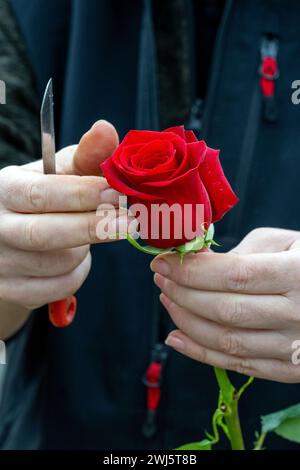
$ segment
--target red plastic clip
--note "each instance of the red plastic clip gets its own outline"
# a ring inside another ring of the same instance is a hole
[[[264,116],[267,121],[272,122],[276,121],[278,114],[275,99],[275,80],[279,77],[279,73],[277,57],[278,51],[278,42],[276,38],[272,38],[264,37],[261,47],[261,64],[259,69],[260,79],[260,86],[264,102]]]
[[[159,404],[161,392],[160,388],[160,384],[162,368],[162,364],[157,362],[151,362],[148,368],[146,373],[147,387],[148,388],[147,393],[147,409],[155,411]]]
[[[156,430],[156,413],[160,402],[161,394],[161,384],[164,365],[168,354],[166,349],[164,345],[157,343],[153,349],[151,361],[148,367],[145,375],[143,379],[143,383],[147,388],[147,412],[146,419],[144,423],[142,431],[145,437],[150,438],[155,434]]]
[[[261,75],[260,84],[263,96],[267,97],[274,96],[275,90],[275,81],[278,76],[278,67],[277,58],[267,56],[262,59],[261,70]]]

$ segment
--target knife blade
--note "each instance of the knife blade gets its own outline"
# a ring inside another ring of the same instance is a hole
[[[56,174],[55,151],[55,139],[54,116],[53,86],[51,77],[48,82],[44,93],[40,113],[41,136],[42,152],[42,157],[44,174]],[[48,306],[48,313],[50,322],[57,327],[66,327],[72,322],[76,313],[77,301],[75,296],[70,296],[70,297],[50,303]]]
[[[54,118],[54,112],[53,91],[53,87],[52,80],[51,77],[47,84],[42,102],[40,114],[41,130],[42,155],[44,174],[56,174],[55,155],[55,141]]]

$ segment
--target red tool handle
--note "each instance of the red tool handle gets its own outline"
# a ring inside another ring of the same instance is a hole
[[[60,328],[66,327],[70,325],[75,317],[77,306],[77,301],[75,296],[72,296],[65,299],[53,302],[48,305],[49,319],[53,326]]]

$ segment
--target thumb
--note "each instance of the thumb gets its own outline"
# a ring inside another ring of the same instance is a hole
[[[242,254],[268,253],[272,253],[284,251],[292,249],[300,249],[300,232],[296,231],[276,228],[258,228],[248,233],[245,237],[236,247],[231,250],[231,252]]]
[[[292,243],[289,248],[289,250],[300,250],[300,235],[299,233],[299,238]]]
[[[57,173],[63,174],[82,175],[101,175],[100,164],[114,152],[119,142],[119,140],[117,132],[113,125],[104,120],[98,120],[92,127],[92,128],[83,135],[78,145],[75,145],[67,147],[58,152],[56,157],[57,169]]]

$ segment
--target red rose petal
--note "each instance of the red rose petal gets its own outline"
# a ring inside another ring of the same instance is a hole
[[[177,168],[177,163],[174,157],[175,152],[174,147],[171,142],[162,140],[153,140],[155,141],[142,145],[132,158],[131,161],[133,167],[145,170],[145,172],[152,174],[154,172],[175,169]]]
[[[164,132],[168,132],[173,133],[177,135],[183,139],[185,141],[186,141],[185,132],[184,126],[182,124],[181,126],[177,126],[168,128],[164,130]]]
[[[196,204],[204,204],[204,219],[201,223],[198,229],[199,235],[202,230],[202,223],[204,222],[206,227],[210,226],[212,215],[212,211],[208,195],[199,175],[199,171],[196,167],[172,181],[166,182],[146,183],[139,186],[144,189],[147,194],[151,193],[155,197],[157,197],[157,201],[153,202],[148,201],[143,201],[149,209],[149,218],[148,223],[150,232],[152,222],[150,217],[151,213],[151,204],[162,202],[170,206],[174,204],[179,204],[182,208],[182,213],[184,216],[184,204],[190,204],[192,211],[192,223],[194,224],[196,217]],[[174,238],[174,227],[171,226],[170,235],[170,239],[163,239],[161,235],[158,240],[150,237],[145,240],[149,244],[156,247],[165,248],[174,246],[178,246],[190,240],[184,237],[184,232],[181,239]],[[138,199],[129,198],[129,203]],[[139,198],[138,202],[142,202]]]
[[[143,200],[154,200],[158,198],[150,194],[144,193],[136,189],[132,188],[130,182],[124,176],[124,175],[119,172],[111,158],[106,159],[100,166],[103,173],[111,187],[124,194],[128,196],[135,196]]]
[[[144,180],[157,180],[163,178],[171,178],[176,176],[181,173],[186,171],[190,168],[187,156],[186,144],[184,140],[172,133],[162,132],[161,133],[149,131],[130,131],[111,157],[119,170],[133,182],[139,182],[143,180],[143,174],[145,175]],[[140,152],[144,152],[143,148],[148,151],[146,145],[153,145],[154,142],[167,142],[169,146],[171,143],[175,151],[174,157],[176,157],[172,163],[173,168],[172,172],[166,163],[166,168],[149,169],[145,171],[141,168],[137,168],[137,164],[133,161],[137,158],[136,155]],[[143,142],[133,144],[131,140],[135,137]],[[131,142],[129,145],[124,145],[125,141]],[[149,139],[150,135],[153,140],[147,141]]]
[[[126,146],[133,144],[140,144],[144,143],[151,142],[154,140],[161,140],[165,139],[169,140],[169,137],[167,133],[163,132],[152,131],[142,130],[132,130],[127,133],[122,142],[121,145]]]
[[[185,139],[187,143],[198,142],[198,140],[196,136],[192,130],[185,130]]]
[[[207,151],[204,160],[201,164],[199,169],[200,175],[208,193],[211,203],[213,212],[212,215],[212,222],[215,222],[221,219],[225,213],[235,206],[238,201],[237,197],[233,191],[227,179],[224,174],[222,167],[219,160],[219,151],[207,147]]]
[[[121,173],[133,184],[137,185],[145,181],[156,181],[162,179],[167,179],[172,176],[176,168],[177,162],[174,156],[174,149],[171,143],[160,141],[153,141],[157,143],[153,147],[152,143],[139,146],[139,151],[134,153],[130,158],[130,154],[128,152],[128,148],[124,148],[120,154],[118,161],[116,165]],[[165,154],[165,162],[161,163],[162,157],[155,152],[162,149],[162,142],[164,145],[164,149],[168,148],[169,155]],[[144,155],[149,165],[152,164],[153,168],[147,169],[149,168],[138,167],[138,163],[140,163]],[[157,163],[155,166],[155,158],[158,158]],[[145,145],[149,148],[144,149]]]
[[[200,167],[198,166],[204,161],[207,149],[207,146],[204,140],[201,141],[193,142],[194,143],[187,144],[187,149],[189,164],[190,168]]]

